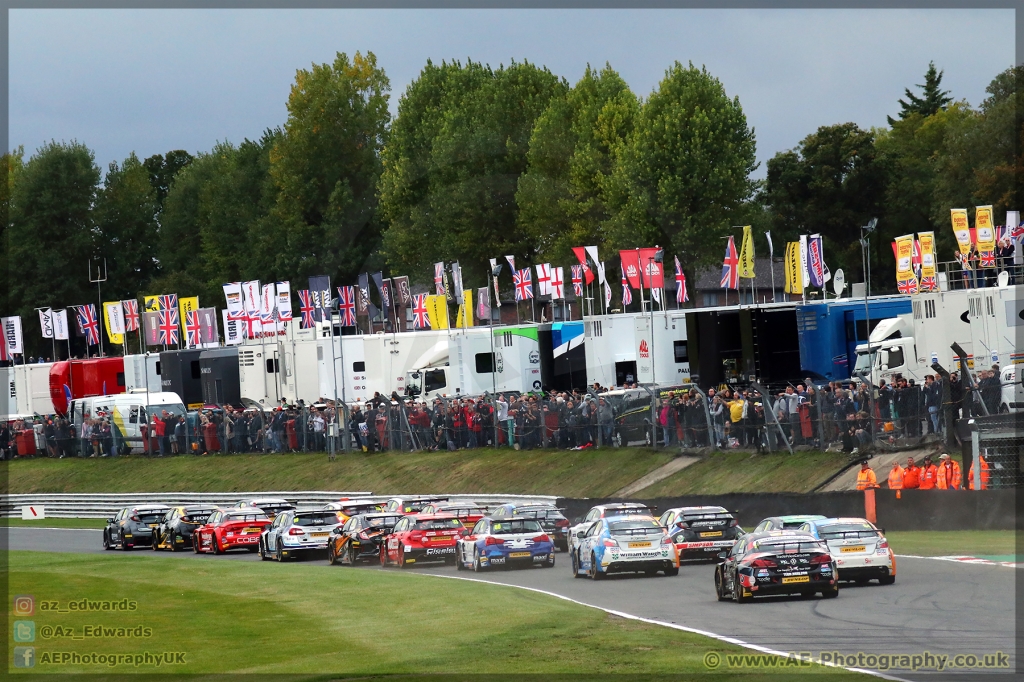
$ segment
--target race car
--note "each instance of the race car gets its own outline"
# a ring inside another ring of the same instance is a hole
[[[800,594],[809,595],[820,591],[825,598],[837,597],[839,588],[836,566],[825,544],[808,533],[797,531],[769,531],[744,535],[728,552],[723,552],[715,571],[715,588],[718,601],[734,600],[740,603],[748,602],[756,596]]]
[[[231,549],[244,548],[255,553],[259,547],[260,536],[265,527],[271,523],[270,519],[260,508],[243,508],[217,509],[211,514],[206,523],[193,531],[193,552],[198,553],[209,552],[220,554]]]
[[[545,533],[538,520],[530,518],[513,517],[498,519],[488,518],[479,520],[469,534],[456,540],[456,565],[458,570],[469,568],[479,572],[493,567],[530,566],[552,567],[556,564],[552,539]]]
[[[540,524],[542,528],[551,538],[556,548],[562,551],[568,551],[569,543],[570,523],[563,514],[561,509],[552,504],[540,503],[507,503],[496,508],[488,515],[492,518],[499,519],[517,516],[528,518],[535,518]]]
[[[614,516],[595,520],[585,529],[578,531],[577,543],[571,554],[571,564],[574,577],[588,576],[595,580],[601,579],[612,573],[627,572],[643,572],[651,576],[662,570],[668,577],[678,575],[679,569],[678,555],[672,537],[668,535],[655,518],[648,516]]]
[[[743,531],[735,517],[723,507],[711,506],[697,506],[668,509],[658,520],[675,541],[680,560],[697,559],[715,559],[720,552],[731,547],[739,537],[743,536]]]
[[[194,530],[205,523],[216,508],[211,506],[180,506],[173,508],[166,513],[153,531],[153,539],[152,546],[154,550],[163,549],[175,551],[192,546],[192,534]]]
[[[487,508],[476,503],[467,501],[465,502],[434,502],[424,506],[421,513],[428,514],[438,514],[440,513],[451,514],[459,518],[460,520],[467,529],[473,528],[479,520],[483,518],[487,513]]]
[[[322,509],[311,511],[302,511],[288,510],[280,512],[269,526],[264,529],[259,538],[259,552],[262,560],[276,559],[282,561],[287,558],[294,558],[303,553],[326,550],[333,530],[341,526],[335,511]]]
[[[798,529],[805,523],[809,521],[823,520],[828,518],[822,515],[786,515],[788,516],[771,517],[764,519],[756,526],[752,532],[760,532],[774,530],[794,530]]]
[[[405,514],[416,514],[422,511],[425,506],[433,502],[446,502],[450,499],[448,497],[428,496],[416,496],[414,497],[397,497],[388,499],[380,511],[387,512],[395,512]]]
[[[360,514],[380,512],[383,506],[380,502],[371,501],[341,500],[343,501],[328,503],[322,509],[334,511],[337,515],[339,522],[344,523],[350,518]]]
[[[465,528],[457,517],[447,514],[431,515],[414,514],[404,516],[396,525],[383,544],[380,559],[382,566],[396,565],[404,569],[417,563],[440,561],[450,564],[455,562],[456,538],[465,532]]]
[[[341,526],[334,529],[329,539],[327,548],[329,564],[340,563],[354,565],[363,560],[380,560],[380,546],[403,516],[399,514],[376,512],[356,515],[350,518]]]
[[[805,522],[801,527],[802,530],[825,542],[829,550],[835,558],[839,579],[845,581],[854,581],[860,584],[865,584],[872,579],[877,579],[881,585],[892,585],[896,579],[896,559],[882,531],[864,518],[830,518]]]
[[[262,510],[271,521],[276,517],[276,515],[283,511],[296,509],[295,505],[282,498],[255,498],[251,499],[241,500],[235,505],[235,508],[247,509],[254,508]]]
[[[103,547],[107,550],[118,548],[122,550],[127,550],[137,546],[150,546],[153,538],[153,532],[169,509],[167,505],[150,504],[123,508],[113,517],[107,519],[102,538]]]
[[[592,507],[586,516],[570,528],[568,535],[568,551],[574,551],[578,543],[579,532],[590,527],[592,523],[598,519],[615,516],[641,516],[654,517],[654,512],[647,506],[640,503],[623,502],[599,505]]]

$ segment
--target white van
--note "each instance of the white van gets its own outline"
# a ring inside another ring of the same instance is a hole
[[[162,419],[173,416],[175,421],[187,413],[182,400],[175,392],[136,392],[113,395],[81,398],[72,401],[69,410],[75,438],[89,438],[89,432],[83,432],[83,425],[96,418],[109,418],[111,422],[111,430],[117,452],[145,452],[142,428],[155,415]],[[174,433],[166,433],[165,437],[172,437]]]

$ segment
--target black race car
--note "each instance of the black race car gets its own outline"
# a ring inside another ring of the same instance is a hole
[[[508,503],[495,508],[490,516],[495,519],[509,518],[513,516],[524,518],[534,518],[540,523],[541,527],[551,538],[555,547],[562,551],[568,551],[569,542],[568,537],[571,524],[559,508],[552,504],[537,503],[531,504]]]
[[[154,550],[163,549],[175,551],[192,547],[192,534],[195,529],[205,524],[210,516],[217,508],[213,506],[180,506],[172,508],[168,511],[153,530],[153,539],[152,546]]]
[[[379,561],[381,545],[404,514],[376,512],[356,515],[348,519],[344,525],[332,531],[327,548],[329,564],[340,563],[354,565],[364,560]]]
[[[825,543],[806,533],[789,531],[772,531],[745,535],[729,550],[720,555],[721,560],[715,571],[715,587],[719,601],[734,600],[740,603],[748,602],[756,596],[800,594],[807,595],[820,591],[826,599],[838,596],[838,570]]]
[[[116,548],[126,550],[138,546],[150,546],[153,538],[153,532],[169,509],[167,505],[150,504],[123,508],[113,517],[107,519],[107,524],[103,531],[103,547],[108,550]]]
[[[659,518],[659,522],[672,537],[676,545],[680,561],[696,559],[714,559],[721,552],[730,548],[744,533],[734,515],[723,507],[713,506],[696,506],[669,509]]]

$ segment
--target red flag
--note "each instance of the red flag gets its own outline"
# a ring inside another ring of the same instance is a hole
[[[631,287],[639,289],[642,288],[641,279],[641,268],[638,250],[620,250],[620,256],[623,275],[628,281]]]
[[[652,248],[643,248],[639,249],[639,259],[642,269],[644,286],[650,289],[660,289],[664,288],[663,263],[656,262],[654,259],[657,253],[660,249],[656,247]]]
[[[595,277],[592,270],[587,263],[587,256],[585,247],[571,247],[582,267],[587,286],[590,285],[593,281]]]

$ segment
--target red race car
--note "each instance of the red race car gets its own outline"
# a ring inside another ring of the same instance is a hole
[[[392,533],[383,544],[380,556],[382,566],[396,565],[403,569],[419,563],[434,561],[443,561],[450,565],[455,564],[456,539],[466,530],[459,518],[451,514],[411,514],[398,521]]]
[[[477,504],[473,502],[437,502],[426,505],[421,512],[424,514],[450,514],[458,517],[463,524],[468,529],[472,529],[480,519],[487,515],[487,509],[482,505]]]
[[[262,530],[272,522],[261,509],[249,508],[218,509],[211,514],[206,524],[192,531],[194,553],[209,552],[220,554],[231,549],[244,548],[256,553]]]

